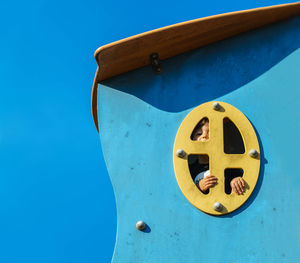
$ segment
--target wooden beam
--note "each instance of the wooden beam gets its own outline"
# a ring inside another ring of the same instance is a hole
[[[92,111],[95,124],[98,131],[97,108],[97,83],[101,81],[109,78],[150,64],[150,54],[155,52],[159,54],[159,58],[163,60],[204,46],[236,35],[268,24],[283,20],[295,15],[300,14],[300,2],[260,8],[249,10],[234,12],[202,18],[165,27],[130,37],[98,48],[95,53],[95,58],[98,64],[98,69],[95,78],[92,95]]]

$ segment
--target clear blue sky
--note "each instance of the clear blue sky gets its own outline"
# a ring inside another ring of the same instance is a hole
[[[102,155],[100,141],[92,120],[90,101],[92,84],[97,65],[92,54],[100,46],[119,39],[160,27],[192,19],[226,12],[284,3],[285,1],[268,0],[264,1],[253,0],[235,1],[214,0],[208,1],[191,0],[181,1],[159,0],[145,1],[77,1],[38,1],[0,1],[0,67],[0,198],[0,262],[6,263],[83,262],[110,262],[112,256],[116,232],[116,212],[113,192]]]

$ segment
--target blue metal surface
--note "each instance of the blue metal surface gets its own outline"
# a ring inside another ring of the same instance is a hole
[[[105,159],[116,197],[118,220],[116,245],[112,262],[117,263],[137,262],[150,263],[170,262],[174,263],[195,262],[296,262],[299,255],[299,199],[297,195],[300,183],[297,179],[300,172],[298,164],[300,143],[298,137],[300,127],[298,106],[300,93],[299,87],[300,79],[300,16],[290,20],[247,33],[168,60],[163,62],[163,74],[155,76],[150,66],[108,80],[98,85],[98,111],[101,142]],[[186,115],[196,106],[210,100],[224,101],[240,109],[251,121],[258,135],[261,149],[262,165],[258,183],[251,197],[240,209],[226,216],[216,217],[208,215],[198,210],[185,199],[177,184],[173,170],[172,155],[173,144],[178,127]],[[135,225],[138,220],[143,220],[149,225],[144,232],[136,230]]]

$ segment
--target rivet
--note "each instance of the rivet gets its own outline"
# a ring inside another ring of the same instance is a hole
[[[212,106],[213,109],[217,111],[221,109],[221,105],[217,102],[214,102]]]
[[[251,158],[256,158],[258,156],[258,152],[254,149],[251,149],[249,152],[249,156],[253,157]]]
[[[146,223],[143,221],[138,221],[136,224],[136,229],[141,230],[139,231],[143,231],[146,227]]]
[[[180,149],[179,148],[176,152],[176,155],[181,158],[183,158],[186,154],[184,150]]]
[[[219,212],[223,209],[223,205],[219,202],[215,202],[213,206],[214,210]]]

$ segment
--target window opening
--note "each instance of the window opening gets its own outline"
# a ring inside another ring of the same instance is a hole
[[[234,123],[227,117],[223,119],[223,128],[224,148],[224,152],[227,154],[241,154],[245,153],[245,149],[243,139],[240,133],[240,132]]]
[[[202,191],[199,184],[201,182],[200,181],[209,175],[209,156],[207,155],[189,155],[188,157],[188,161],[189,169],[191,176],[195,184],[200,191],[204,194],[208,194],[209,192],[209,188],[206,189],[207,185],[203,186],[205,185],[201,186],[204,187]]]
[[[193,109],[184,119],[180,125],[175,139],[173,153],[174,169],[176,178],[181,191],[192,204],[203,212],[214,215],[221,215],[233,212],[246,202],[253,191],[258,179],[260,167],[260,154],[256,159],[246,153],[248,148],[260,152],[259,145],[255,131],[246,116],[230,104],[223,102],[207,102]],[[215,176],[215,184],[208,194],[203,194],[196,185],[194,180],[198,174],[208,169],[212,174],[201,180],[209,179]],[[196,131],[202,125],[205,116],[210,123],[205,122],[209,137],[208,142],[198,141],[198,137],[203,134],[196,134]],[[199,156],[206,156],[206,162],[199,161]],[[207,164],[207,168],[200,170],[201,164]],[[225,179],[226,181],[226,189],[225,188]],[[218,209],[223,206],[222,210]],[[218,105],[221,107],[214,107]],[[231,181],[232,190],[230,186]],[[231,194],[232,191],[236,192]]]
[[[239,168],[228,168],[224,170],[225,178],[225,192],[227,195],[231,194],[232,190],[230,183],[232,180],[233,179],[237,177],[243,177],[244,172],[243,169]]]
[[[209,138],[209,119],[206,117],[205,117],[201,119],[194,129],[191,135],[191,140],[196,141],[203,141],[203,142],[208,140]]]

